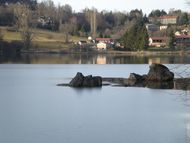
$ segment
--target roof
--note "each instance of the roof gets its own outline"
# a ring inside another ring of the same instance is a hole
[[[182,38],[186,38],[190,39],[190,35],[177,35],[174,37],[178,39]]]
[[[176,16],[162,16],[158,18],[162,19],[176,19],[178,17]]]
[[[153,40],[164,40],[168,39],[168,37],[149,37]]]
[[[112,41],[114,39],[110,38],[96,38],[96,41]]]

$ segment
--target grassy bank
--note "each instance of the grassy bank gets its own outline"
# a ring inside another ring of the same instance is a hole
[[[53,32],[46,30],[36,29],[32,29],[33,36],[33,40],[32,40],[34,47],[43,48],[48,49],[46,50],[59,49],[67,49],[69,46],[69,44],[65,43],[65,35],[62,33],[57,32]],[[3,40],[8,42],[17,41],[21,41],[21,37],[20,32],[17,32],[16,29],[15,29],[11,27],[0,27],[3,36]],[[86,40],[86,38],[82,37],[70,36],[69,38],[71,42],[76,42],[80,40]]]

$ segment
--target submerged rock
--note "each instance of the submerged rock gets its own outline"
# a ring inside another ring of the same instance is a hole
[[[146,87],[148,88],[155,89],[173,89],[174,87],[174,82],[172,81],[161,81],[163,82],[157,81],[150,81],[146,83]]]
[[[74,87],[101,87],[102,85],[102,77],[98,76],[91,76],[93,75],[84,76],[82,73],[78,72],[74,78],[70,81],[69,86]]]

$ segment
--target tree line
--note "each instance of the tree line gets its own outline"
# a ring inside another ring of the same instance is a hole
[[[104,10],[100,12],[93,8],[93,9],[86,8],[79,12],[74,12],[71,6],[67,4],[63,5],[55,5],[53,1],[49,0],[44,1],[37,3],[37,0],[1,0],[0,5],[0,25],[4,26],[7,25],[12,26],[10,25],[15,25],[16,21],[16,17],[14,13],[14,4],[18,2],[27,4],[29,5],[34,4],[35,8],[32,9],[33,16],[30,23],[32,26],[32,24],[39,28],[43,28],[48,29],[54,31],[59,31],[63,25],[69,25],[69,33],[73,35],[78,35],[80,36],[89,34],[91,30],[91,15],[92,11],[96,10],[96,29],[98,34],[102,37],[109,37],[113,33],[120,34],[127,26],[136,21],[139,17],[143,17],[145,22],[148,22],[148,19],[151,17],[157,18],[158,17],[169,14],[170,15],[176,15],[179,17],[178,24],[180,25],[185,24],[189,24],[190,17],[189,13],[183,12],[180,10],[172,10],[167,13],[163,10],[153,10],[148,16],[143,14],[142,10],[133,10],[129,12],[109,11]],[[46,23],[41,23],[36,21],[41,17]],[[3,6],[6,2],[10,4],[7,6]]]

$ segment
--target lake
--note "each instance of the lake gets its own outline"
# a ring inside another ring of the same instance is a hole
[[[0,55],[0,63],[8,63],[21,64],[19,63],[26,64],[148,64],[153,63],[172,64],[190,64],[190,55],[187,54],[183,55],[146,55],[148,56],[140,55],[133,55],[113,54],[22,54],[20,55]]]
[[[55,85],[59,83],[68,83],[75,74],[79,71],[86,75],[90,74],[95,75],[100,75],[104,77],[128,77],[130,72],[135,72],[143,74],[148,72],[148,64],[114,64],[101,65],[83,64],[81,65],[75,64],[0,64],[0,142],[3,143],[89,143],[177,143],[190,143],[190,95],[189,91],[171,90],[165,90],[142,88],[124,87],[104,86],[101,88],[92,88],[76,89],[68,87],[61,87]],[[176,67],[183,67],[187,65],[175,65],[167,64],[169,68],[177,71]]]

